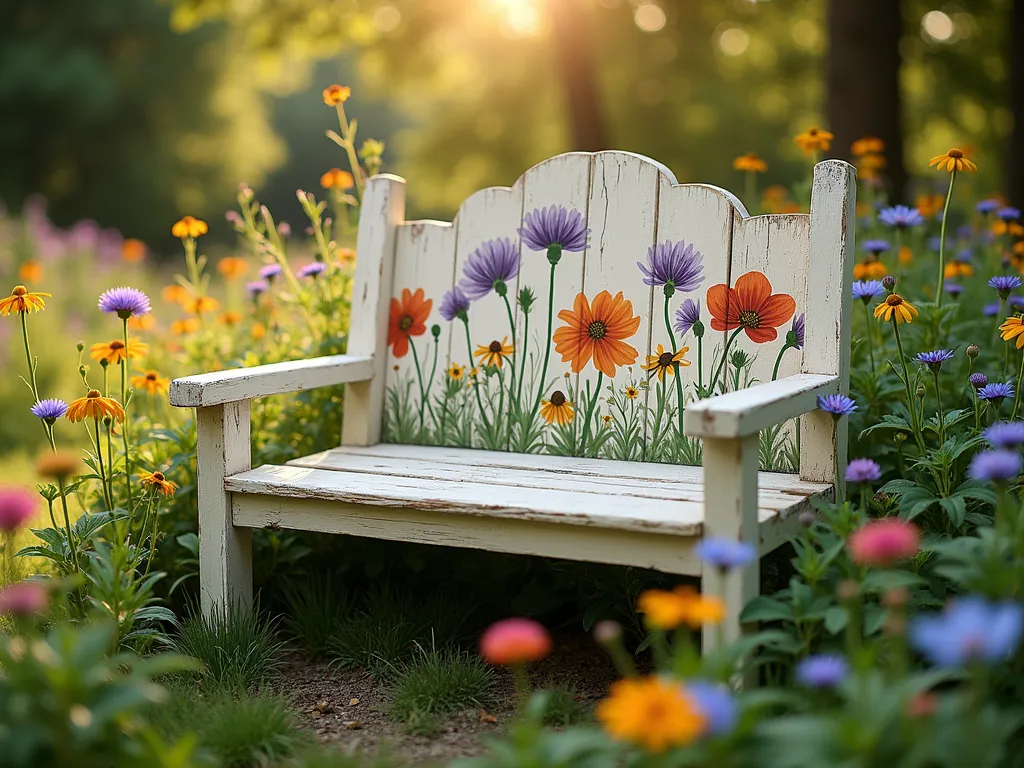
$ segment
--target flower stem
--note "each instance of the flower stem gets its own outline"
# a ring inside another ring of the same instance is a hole
[[[427,400],[431,415],[435,423],[435,427],[437,427],[437,419],[432,404],[429,400],[430,391],[435,380],[439,353],[439,340],[435,338],[435,344],[431,372],[426,387],[426,392],[425,396]]]
[[[65,525],[67,541],[76,573],[80,573],[80,567],[78,559],[77,544],[74,539],[67,503],[65,486],[63,478],[58,478],[58,486]]]
[[[518,380],[516,396],[516,408],[518,413],[521,402],[521,397],[527,357],[529,321],[529,313],[524,312],[524,327],[522,343],[523,347],[523,352],[521,355],[521,368]]]
[[[512,391],[515,387],[516,373],[516,354],[517,350],[514,318],[507,294],[503,294],[502,298],[505,304],[510,327],[513,350],[510,361],[510,368],[511,372],[509,386],[510,400]]]
[[[684,405],[685,407],[683,387],[679,370],[680,366],[678,362],[673,362],[678,403],[678,424],[679,434],[683,435]],[[670,297],[666,295],[664,303],[664,320],[671,344],[672,351],[674,357],[677,350],[676,339],[671,325],[669,307]]]
[[[715,387],[728,359],[728,352],[732,342],[743,328],[736,328],[734,332],[728,337],[724,348],[722,357],[709,383],[709,395],[713,395]]]
[[[486,430],[490,433],[490,424],[483,407],[480,392],[481,383],[477,379],[473,387],[478,405],[478,408]],[[463,321],[467,346],[467,350],[469,357],[469,368],[473,369],[473,355],[470,334],[468,326],[468,319],[464,319]]]
[[[545,352],[538,389],[533,408],[535,412],[539,406],[545,387],[545,381],[549,363],[551,348],[553,317],[554,288],[556,263],[552,263],[550,272],[548,298],[548,308],[547,331],[544,344]]]
[[[697,362],[698,368],[698,392],[703,391],[703,334],[697,338],[697,354],[698,358]]]
[[[945,263],[945,251],[946,229],[948,217],[948,211],[950,203],[956,175],[955,170],[950,173],[950,181],[943,210],[943,215],[940,227],[940,242],[939,257],[938,280],[936,286],[936,306],[940,308],[942,304]]]
[[[941,400],[938,371],[936,369],[933,373],[933,377],[937,403],[937,416],[939,435],[939,440],[940,446],[945,444],[945,433],[944,418]]]
[[[581,444],[581,449],[585,454],[587,442],[589,438],[591,419],[598,400],[600,396],[601,388],[603,381],[603,372],[599,371],[594,393],[587,408]]]
[[[125,418],[122,424],[122,433],[125,467],[124,466],[127,497],[127,508],[130,515],[132,512],[131,470],[129,460],[129,444],[128,437],[129,421],[127,413],[128,402],[127,397],[127,369],[129,358],[128,318],[123,318],[123,333],[125,348],[125,356],[121,363],[121,393],[122,405],[125,411]]]
[[[1020,401],[1020,391],[1022,383],[1024,379],[1024,354],[1021,355],[1021,364],[1017,378],[1013,409],[1011,413],[1010,420],[1013,421],[1016,417]]]
[[[868,346],[870,363],[872,374],[876,373],[875,357],[873,351],[873,343],[871,329],[872,325],[871,320],[871,314],[867,302],[862,302],[866,320],[866,334]]]
[[[413,354],[414,364],[416,371],[419,389],[421,397],[419,412],[419,429],[422,437],[422,433],[424,425],[425,409],[427,405],[427,397],[424,385],[417,351],[414,343],[411,337],[408,337],[409,346]]]
[[[100,477],[104,499],[108,510],[112,510],[112,505],[106,480],[106,474],[103,461],[99,418],[94,415],[95,438]]]
[[[892,323],[899,357],[902,368],[908,407],[911,418],[911,426],[919,449],[923,455],[926,451],[918,420],[917,411],[910,385],[909,369],[907,365],[899,330],[899,326],[894,313]]]
[[[780,366],[786,351],[793,346],[787,343],[782,348],[777,358],[773,369],[772,380],[773,381],[777,380]]]

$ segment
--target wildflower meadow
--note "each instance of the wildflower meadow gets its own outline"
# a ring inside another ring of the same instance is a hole
[[[393,169],[384,143],[363,137],[346,107],[353,91],[337,83],[322,90],[323,107],[336,117],[322,152],[340,165],[323,171],[317,191],[296,190],[303,221],[282,221],[243,183],[227,215],[168,217],[167,228],[180,248],[173,262],[159,263],[145,243],[84,223],[64,230],[51,223],[41,198],[0,217],[0,433],[5,451],[0,513],[0,763],[14,767],[190,766],[640,766],[1006,768],[1019,764],[1024,728],[1024,507],[1020,496],[1024,439],[1024,222],[1015,202],[975,184],[987,158],[964,148],[936,148],[913,206],[889,198],[885,141],[868,135],[853,143],[857,178],[850,393],[819,396],[817,410],[849,423],[849,459],[838,465],[836,493],[800,513],[789,541],[762,564],[762,594],[744,607],[745,634],[703,653],[701,639],[723,632],[725,594],[652,571],[303,533],[270,526],[253,534],[256,605],[199,609],[196,426],[193,411],[168,404],[171,380],[192,374],[345,353],[352,314],[359,215],[369,177]],[[394,292],[387,315],[388,368],[382,427],[384,441],[580,458],[701,465],[702,442],[683,433],[683,414],[691,403],[779,377],[780,367],[803,349],[810,316],[759,270],[712,282],[703,255],[684,239],[646,247],[619,292],[581,290],[572,303],[554,300],[570,255],[586,250],[589,234],[579,210],[553,205],[526,212],[522,228],[473,246],[451,290],[436,296],[414,287]],[[258,399],[252,405],[251,464],[279,464],[339,445],[347,390],[341,385]],[[793,140],[807,173],[791,186],[767,185],[772,168],[753,151],[735,157],[732,186],[751,215],[807,212],[813,164],[835,152],[833,133],[810,125]],[[799,462],[800,430],[791,424],[761,431],[757,461],[765,472],[794,472]],[[707,537],[694,553],[724,581],[760,557],[755,544]],[[633,347],[644,309],[623,296],[629,283],[656,290],[652,315],[662,340],[648,356]],[[519,349],[518,323],[544,329],[541,349]],[[483,311],[498,319],[499,333],[483,336],[473,321]],[[232,234],[233,246],[207,246],[214,233]],[[429,322],[436,306],[446,325]]]

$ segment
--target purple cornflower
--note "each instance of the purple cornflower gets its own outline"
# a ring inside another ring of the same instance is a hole
[[[860,280],[854,282],[852,286],[852,291],[854,299],[860,299],[866,303],[868,303],[875,297],[885,292],[885,288],[879,280]]]
[[[867,458],[858,458],[850,461],[845,472],[845,479],[847,483],[868,483],[877,482],[881,477],[881,471],[880,467],[874,460]]]
[[[296,275],[303,278],[308,277],[315,279],[326,271],[327,267],[325,262],[315,261],[301,267],[296,271]]]
[[[820,654],[806,657],[797,664],[795,672],[797,681],[802,685],[813,688],[831,688],[841,683],[848,676],[849,668],[846,658],[833,654]]]
[[[799,350],[803,349],[805,338],[805,314],[803,312],[798,316],[794,317],[792,325],[786,336],[786,344],[791,347]]]
[[[1011,307],[1019,309],[1024,305],[1024,297],[1020,296],[1010,296],[1008,302]]]
[[[696,250],[693,245],[681,240],[674,243],[668,240],[663,243],[657,243],[648,249],[647,264],[636,262],[644,276],[643,283],[650,286],[665,286],[666,297],[677,291],[687,293],[699,288],[704,278],[701,252]]]
[[[470,304],[470,300],[460,288],[456,285],[452,290],[444,294],[439,305],[439,312],[445,320],[451,321],[457,317],[465,321]]]
[[[932,251],[939,252],[941,245],[941,236],[931,236],[928,241],[928,248]]]
[[[580,252],[585,250],[590,230],[585,227],[583,216],[578,210],[553,205],[547,208],[540,208],[526,214],[523,221],[524,226],[518,229],[518,233],[528,248],[534,251],[544,251],[557,245],[559,251]]]
[[[704,717],[707,735],[720,736],[729,733],[735,728],[739,715],[738,705],[730,689],[725,685],[702,679],[692,679],[686,681],[684,685],[685,694],[692,700],[697,709]]]
[[[999,208],[995,213],[997,218],[1004,221],[1009,221],[1018,219],[1021,215],[1020,209],[1010,206]]]
[[[888,241],[881,239],[869,239],[864,242],[862,246],[864,250],[875,256],[890,249],[890,244]]]
[[[247,283],[246,289],[250,296],[250,297],[255,298],[267,291],[269,288],[269,283],[265,280],[258,280]]]
[[[984,387],[988,384],[988,378],[986,374],[979,372],[969,375],[969,382],[974,389],[978,390]]]
[[[919,362],[928,365],[929,369],[934,372],[938,372],[940,370],[942,363],[952,359],[955,356],[953,351],[945,349],[919,353],[914,358]]]
[[[954,297],[958,297],[965,290],[963,285],[954,282],[946,281],[944,284],[944,291],[948,294]]]
[[[998,407],[1002,402],[1004,398],[1014,397],[1014,389],[1010,382],[1003,383],[999,382],[985,384],[977,393],[980,399],[993,402]]]
[[[1002,299],[1006,299],[1012,291],[1021,287],[1023,281],[1019,276],[1013,275],[999,275],[991,278],[988,282],[988,286],[996,290]]]
[[[890,226],[902,229],[923,224],[925,219],[918,210],[904,205],[898,205],[891,207],[882,209],[878,215],[879,220]]]
[[[273,282],[271,281],[283,271],[279,264],[274,263],[272,264],[267,264],[259,270],[259,277],[269,282]]]
[[[146,294],[137,289],[122,286],[108,290],[99,297],[98,305],[100,310],[106,313],[116,313],[123,321],[133,316],[145,315],[151,311],[150,300]]]
[[[999,208],[1001,204],[999,200],[990,198],[981,201],[976,204],[976,209],[978,213],[985,214],[991,213]]]
[[[1005,448],[1018,447],[1024,445],[1024,422],[1016,421],[996,423],[985,429],[983,433],[986,440],[995,448]]]
[[[51,425],[58,419],[64,415],[68,408],[68,404],[64,401],[60,399],[44,399],[34,404],[30,409],[31,413]]]
[[[850,397],[840,394],[832,394],[824,396],[817,395],[817,405],[820,410],[830,413],[837,418],[850,415],[858,409],[856,402]]]
[[[961,262],[971,262],[974,258],[974,254],[972,250],[968,248],[963,248],[958,251],[954,257],[954,260]]]
[[[1024,636],[1024,607],[1014,602],[991,602],[979,596],[965,596],[952,600],[942,613],[915,617],[909,628],[909,639],[912,645],[935,666],[942,668],[961,668],[973,661],[993,663],[1005,660],[1017,651]]]
[[[693,327],[695,335],[700,336],[703,332],[703,328],[699,318],[701,305],[699,300],[695,302],[691,299],[687,298],[683,302],[681,306],[676,310],[674,328],[680,335],[684,335]]]
[[[976,454],[968,468],[968,476],[973,479],[1000,482],[1008,481],[1016,478],[1021,474],[1022,468],[1021,458],[1018,452],[1005,449],[993,449]]]
[[[982,310],[984,316],[989,317],[993,317],[1000,313],[1001,305],[997,302],[994,303],[990,303],[983,305]]]
[[[520,254],[516,245],[508,238],[486,240],[471,253],[463,269],[464,277],[459,284],[471,301],[482,298],[494,289],[500,297],[507,294],[507,282],[518,275],[520,263]]]
[[[712,537],[702,539],[697,545],[695,549],[697,556],[706,563],[721,569],[727,569],[740,568],[750,564],[757,556],[756,549],[752,543]]]

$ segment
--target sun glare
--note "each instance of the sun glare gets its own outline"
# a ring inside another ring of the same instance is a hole
[[[511,33],[522,36],[534,35],[540,30],[541,16],[538,6],[538,0],[479,0],[482,4],[496,12]]]

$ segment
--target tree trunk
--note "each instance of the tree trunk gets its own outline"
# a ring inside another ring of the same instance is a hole
[[[588,23],[588,15],[580,0],[548,0],[547,7],[552,29],[552,40],[565,94],[572,139],[572,150],[585,151],[597,151],[610,149],[603,112],[601,107],[592,47],[592,32]]]
[[[885,140],[891,196],[894,202],[902,200],[907,177],[904,165],[900,85],[900,43],[903,29],[900,0],[829,0],[828,12],[829,48],[827,58],[827,112],[830,129],[835,135],[833,156],[849,158],[851,142],[864,136],[875,136]]]
[[[1013,115],[1014,125],[1010,140],[1007,190],[1011,203],[1018,206],[1024,203],[1024,44],[1020,41],[1024,40],[1024,0],[1014,0],[1012,8],[1008,39],[1010,67],[1010,84],[1009,105]]]

